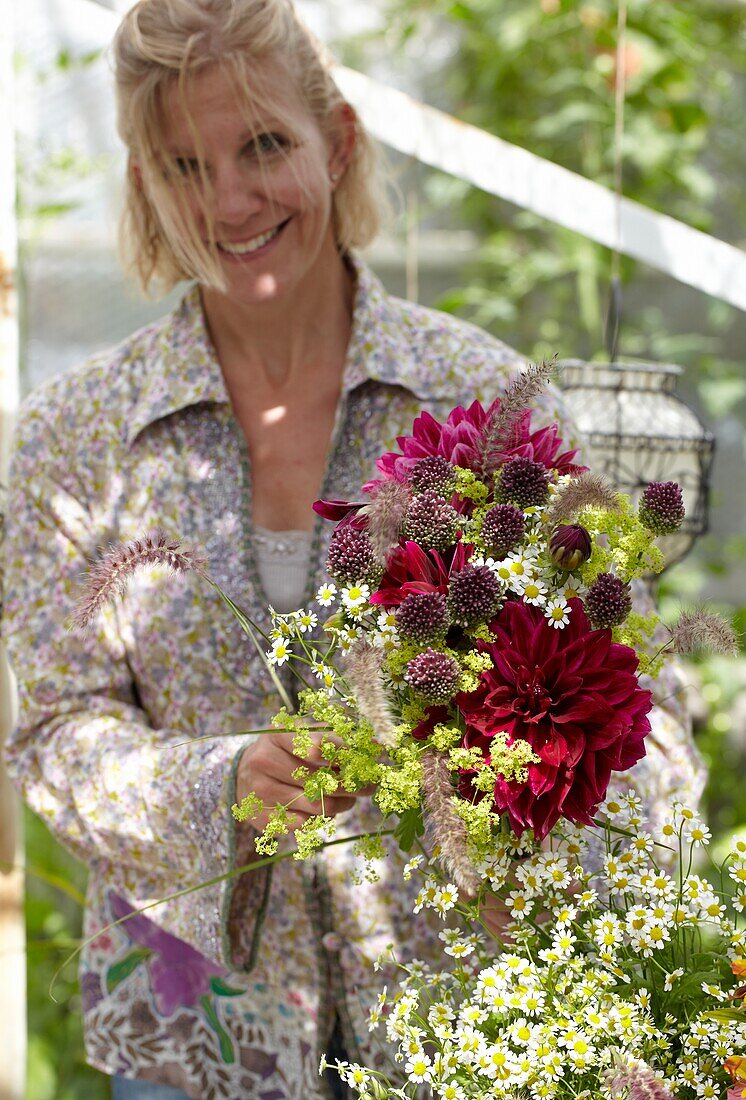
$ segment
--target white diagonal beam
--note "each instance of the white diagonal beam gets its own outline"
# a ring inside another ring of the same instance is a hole
[[[616,200],[612,191],[588,179],[422,103],[397,90],[377,82],[356,71],[338,66],[334,73],[342,92],[358,111],[364,124],[377,139],[402,152],[597,242],[647,264],[691,286],[746,311],[746,252],[629,199],[622,199],[619,241],[616,237]]]

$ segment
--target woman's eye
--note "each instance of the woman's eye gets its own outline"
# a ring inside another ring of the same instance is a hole
[[[177,157],[175,160],[175,164],[179,172],[185,176],[199,174],[199,161],[195,158],[187,158]]]
[[[263,133],[258,135],[249,142],[246,149],[264,156],[280,152],[288,147],[289,143],[281,134],[275,133]]]

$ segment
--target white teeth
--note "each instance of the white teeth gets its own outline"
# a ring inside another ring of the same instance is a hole
[[[262,247],[276,236],[281,226],[277,226],[271,230],[246,242],[236,243],[220,242],[220,248],[230,254],[241,255],[247,254],[255,251]]]

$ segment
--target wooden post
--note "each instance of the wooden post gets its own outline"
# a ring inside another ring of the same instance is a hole
[[[25,1095],[26,1034],[26,973],[23,902],[22,842],[18,801],[11,787],[0,758],[0,864],[5,870],[0,869],[0,1090],[0,1100],[22,1100]],[[17,247],[15,208],[15,142],[13,84],[13,4],[5,5],[0,23],[0,483],[6,486],[10,442],[19,396],[18,363],[19,341],[16,281]],[[14,720],[14,687],[4,651],[0,646],[0,748]]]

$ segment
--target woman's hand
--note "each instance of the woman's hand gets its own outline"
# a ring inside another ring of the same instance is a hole
[[[337,738],[327,732],[311,731],[312,748],[308,757],[300,758],[292,753],[293,732],[280,731],[270,734],[263,734],[244,750],[238,765],[236,794],[238,804],[250,791],[263,801],[264,810],[251,820],[251,826],[259,831],[264,829],[274,808],[279,805],[288,806],[290,814],[290,828],[293,832],[312,816],[322,813],[321,801],[312,802],[303,795],[304,779],[293,779],[293,773],[302,765],[310,769],[326,765],[327,761],[321,755],[320,746],[322,741],[337,742]],[[371,794],[371,789],[367,788],[352,794],[345,791],[324,796],[323,812],[327,816],[334,816],[351,808],[357,797]]]

